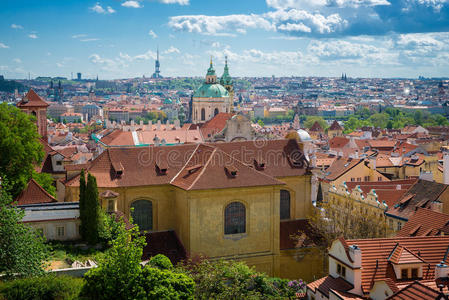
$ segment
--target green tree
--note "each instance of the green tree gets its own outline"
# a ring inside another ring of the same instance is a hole
[[[371,122],[374,127],[382,128],[386,128],[389,120],[389,115],[385,113],[377,113],[375,114],[374,114],[369,117],[369,121]]]
[[[26,225],[21,222],[24,215],[24,211],[12,205],[12,201],[11,196],[7,194],[5,190],[0,190],[0,274],[5,274],[8,278],[14,274],[18,274],[24,276],[39,275],[44,273],[44,264],[49,254],[47,246],[44,243],[44,237],[40,236],[33,228]]]
[[[54,197],[56,196],[56,188],[53,184],[54,181],[52,176],[50,174],[46,173],[38,173],[35,171],[33,171],[33,175],[32,176],[35,181],[51,195]]]
[[[100,216],[99,218],[100,210],[98,198],[98,191],[97,187],[96,178],[92,174],[88,173],[87,184],[84,195],[83,212],[85,217],[81,219],[84,223],[84,227],[83,231],[85,234],[85,239],[88,243],[93,244],[97,243],[99,240],[99,228]]]
[[[85,284],[82,291],[82,295],[88,299],[182,299],[193,299],[194,285],[193,280],[183,273],[173,271],[163,267],[167,265],[164,259],[158,258],[154,263],[159,266],[155,269],[149,265],[143,268],[140,264],[146,237],[140,235],[137,225],[127,231],[123,222],[120,222],[117,238],[112,241],[112,246],[105,257],[99,260],[98,267],[88,271],[85,276]]]
[[[88,214],[86,211],[86,181],[84,169],[82,169],[80,174],[79,189],[79,201],[80,219],[81,223],[80,228],[80,234],[83,240],[87,240],[87,232],[86,227],[88,223]]]
[[[9,184],[2,187],[14,198],[21,192],[32,176],[35,165],[41,162],[44,156],[43,148],[39,140],[40,136],[34,123],[34,117],[21,111],[17,107],[10,106],[5,103],[0,103],[0,175],[3,179],[7,178]]]
[[[264,123],[260,118],[257,122],[259,126],[264,127],[265,124]]]

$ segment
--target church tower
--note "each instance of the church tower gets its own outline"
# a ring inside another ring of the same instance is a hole
[[[191,107],[192,119],[192,123],[203,123],[211,119],[216,115],[220,113],[231,113],[231,102],[229,93],[225,87],[217,82],[217,78],[211,57],[210,65],[206,75],[205,81],[193,94]]]
[[[47,139],[47,107],[50,105],[44,101],[37,93],[35,93],[33,89],[30,89],[26,95],[23,98],[17,105],[17,107],[28,114],[33,115],[36,119],[36,124],[38,129],[38,133],[44,138]]]
[[[221,85],[223,85],[228,92],[230,96],[230,106],[232,110],[232,108],[234,104],[234,89],[232,79],[229,73],[228,63],[227,56],[225,58],[225,65],[223,74],[220,81]]]

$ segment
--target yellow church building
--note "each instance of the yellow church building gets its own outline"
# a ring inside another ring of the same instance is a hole
[[[132,216],[134,221],[141,230],[152,231],[174,230],[189,255],[201,254],[213,259],[221,258],[243,260],[257,269],[271,275],[279,275],[280,243],[280,220],[305,219],[311,210],[311,174],[307,159],[303,154],[301,145],[295,139],[233,142],[229,143],[189,144],[172,146],[113,148],[107,149],[88,166],[87,171],[96,177],[100,195],[108,195],[101,198],[103,208],[110,211],[121,211],[128,217]],[[65,201],[78,201],[79,193],[79,175],[66,182],[66,194]]]

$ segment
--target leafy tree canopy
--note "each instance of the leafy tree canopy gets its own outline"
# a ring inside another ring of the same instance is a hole
[[[53,178],[50,174],[46,173],[38,173],[34,171],[32,176],[35,181],[51,195],[55,197],[56,195],[56,188],[53,184]]]
[[[21,222],[24,215],[24,211],[15,207],[11,203],[12,199],[5,191],[0,189],[0,274],[5,274],[8,278],[14,274],[26,276],[43,274],[44,270],[43,268],[49,252],[47,247],[44,243],[44,239],[30,227]]]
[[[15,107],[2,103],[0,107],[0,177],[8,182],[8,185],[4,185],[4,189],[10,194],[15,197],[22,191],[31,177],[35,166],[43,159],[44,155],[43,148],[39,140],[40,137],[37,131],[37,127],[34,123],[34,118]]]

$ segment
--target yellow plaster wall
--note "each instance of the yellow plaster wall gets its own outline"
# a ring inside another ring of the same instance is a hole
[[[306,218],[310,215],[312,207],[311,196],[311,175],[306,175],[302,176],[286,177],[282,177],[276,178],[287,185],[281,188],[290,191],[291,201],[291,209],[290,213],[291,219],[302,219]]]

